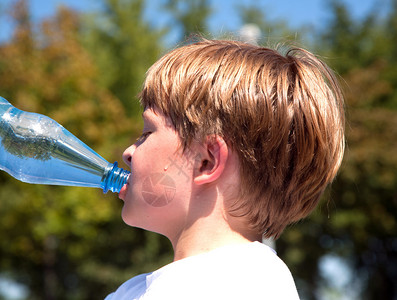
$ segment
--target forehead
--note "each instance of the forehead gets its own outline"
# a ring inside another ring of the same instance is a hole
[[[164,113],[155,107],[152,108],[148,107],[149,108],[145,108],[144,112],[142,113],[142,117],[144,121],[144,122],[160,124],[165,126],[174,128],[172,121],[169,117],[165,116]]]

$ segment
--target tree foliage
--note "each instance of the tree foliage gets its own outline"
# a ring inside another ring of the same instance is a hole
[[[342,2],[334,0],[328,3],[332,19],[312,40],[317,51],[339,74],[345,91],[347,116],[347,147],[341,171],[333,185],[327,192],[318,209],[307,219],[288,228],[277,243],[278,253],[286,262],[295,277],[302,299],[318,299],[318,290],[329,284],[323,280],[319,263],[324,257],[341,256],[353,270],[352,283],[361,288],[361,299],[396,299],[397,295],[397,193],[397,117],[397,0],[392,0],[387,16],[375,9],[362,19],[355,19]],[[143,81],[145,71],[158,57],[163,50],[161,39],[167,29],[154,29],[143,17],[145,0],[102,0],[103,10],[98,14],[83,17],[63,7],[56,14],[40,24],[32,24],[25,0],[17,0],[10,16],[16,25],[12,38],[0,44],[0,94],[18,108],[47,115],[60,123],[103,156],[113,161],[131,141],[140,129],[141,123],[136,116],[140,109],[135,98]],[[21,183],[0,171],[0,236],[0,273],[25,284],[29,291],[28,299],[79,299],[102,298],[125,280],[138,273],[149,271],[170,261],[170,246],[162,237],[125,226],[120,219],[121,204],[111,195],[103,196],[100,190],[41,186]],[[206,22],[212,11],[208,0],[168,0],[163,8],[175,20],[172,25],[181,29],[181,39],[195,32],[207,33]],[[266,37],[262,42],[273,46],[277,40],[296,40],[296,34],[283,22],[270,22],[259,6],[249,7],[237,6],[244,23],[256,23]]]
[[[264,8],[258,4],[249,6],[241,5],[241,4],[236,6],[240,14],[242,24],[254,24],[260,29],[261,33],[260,44],[267,46],[273,46],[280,42],[289,41],[294,39],[291,28],[290,29],[285,21],[273,22],[269,20],[268,16],[265,12]]]
[[[136,116],[140,110],[136,97],[140,90],[146,71],[160,55],[162,48],[159,41],[166,30],[156,30],[151,27],[149,23],[144,20],[143,16],[145,5],[145,0],[132,0],[128,1],[118,0],[104,0],[102,3],[104,7],[100,13],[92,15],[89,21],[82,41],[91,54],[96,64],[102,72],[100,84],[118,98],[130,115]]]
[[[165,6],[168,11],[173,17],[175,25],[179,27],[182,33],[181,36],[181,40],[184,40],[193,34],[197,34],[204,35],[208,34],[208,29],[207,24],[208,18],[212,11],[209,0],[167,0]]]
[[[0,228],[0,273],[28,286],[28,299],[79,299],[102,298],[122,282],[137,272],[149,271],[165,261],[160,258],[169,259],[169,246],[158,237],[138,230],[132,232],[121,222],[119,201],[112,195],[103,196],[100,190],[41,186],[24,184],[0,172],[0,217],[2,221]],[[16,26],[12,38],[0,45],[0,94],[20,109],[40,113],[53,118],[106,158],[112,159],[121,157],[122,146],[126,147],[139,127],[139,123],[135,125],[125,103],[112,92],[111,85],[104,85],[101,77],[106,71],[81,41],[85,33],[80,16],[65,8],[60,8],[56,15],[38,25],[31,22],[26,1],[17,1],[12,11],[12,16]],[[141,32],[129,32],[130,39],[151,45],[154,49],[133,53],[137,69],[134,78],[132,69],[125,76],[135,88],[142,83],[143,69],[152,62],[154,54],[159,51],[155,43],[148,43],[152,36],[147,36],[147,40],[140,38]],[[132,45],[127,45],[109,57],[115,62],[117,53],[131,50]],[[109,47],[109,40],[105,39],[101,41]],[[121,42],[115,37],[115,44]],[[124,86],[119,81],[116,86]],[[129,102],[133,102],[132,94]]]
[[[293,268],[293,273],[303,280],[302,293],[306,295],[306,299],[316,299],[315,290],[319,288],[321,275],[318,265],[321,257],[333,255],[342,256],[354,271],[350,284],[361,289],[360,299],[397,299],[397,226],[396,222],[397,210],[397,157],[395,152],[397,148],[396,87],[396,61],[393,52],[395,48],[395,22],[397,18],[396,9],[390,11],[386,18],[379,16],[377,11],[373,11],[363,19],[353,19],[346,7],[338,1],[332,1],[331,6],[334,18],[318,40],[319,52],[328,59],[328,63],[341,75],[341,81],[345,91],[347,117],[346,132],[347,145],[341,171],[320,208],[307,220],[291,228],[279,243],[282,254]],[[351,287],[345,287],[345,291]]]

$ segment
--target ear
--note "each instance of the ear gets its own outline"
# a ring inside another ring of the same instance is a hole
[[[217,180],[225,170],[226,165],[229,152],[228,146],[222,137],[215,135],[206,137],[205,141],[199,147],[198,153],[196,156],[195,163],[194,184],[200,185],[213,182]]]

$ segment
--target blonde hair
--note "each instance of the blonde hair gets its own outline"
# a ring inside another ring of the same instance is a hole
[[[140,98],[143,106],[159,108],[173,123],[180,136],[184,149],[196,138],[200,139],[213,134],[222,136],[239,157],[241,185],[238,200],[229,212],[239,216],[246,216],[252,229],[269,237],[277,238],[287,225],[307,216],[315,207],[326,186],[333,180],[341,163],[344,150],[344,117],[343,98],[335,75],[322,61],[308,51],[298,48],[292,48],[283,55],[271,49],[234,41],[205,40],[178,48],[165,55],[150,68]]]

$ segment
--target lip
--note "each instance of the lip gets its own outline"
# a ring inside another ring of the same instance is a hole
[[[119,193],[119,199],[124,200],[128,187],[128,181],[121,189]]]

